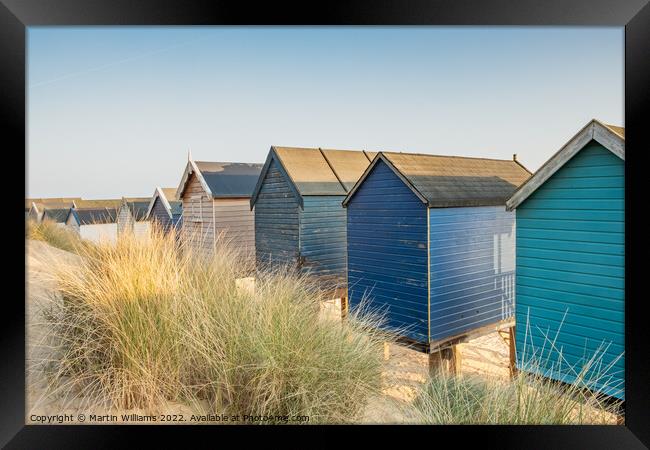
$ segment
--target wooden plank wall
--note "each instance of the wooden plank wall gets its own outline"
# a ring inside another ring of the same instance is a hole
[[[199,251],[212,251],[214,242],[213,199],[204,190],[195,174],[191,174],[188,184],[182,198],[183,206],[183,215],[184,219],[182,225],[183,235],[193,248]]]
[[[122,205],[118,211],[117,224],[117,231],[118,235],[128,231],[133,231],[133,218],[130,210],[127,205]]]
[[[300,247],[301,269],[317,276],[324,276],[344,282],[346,275],[347,248],[346,243],[346,212],[341,203],[345,196],[304,196],[304,208],[300,213]]]
[[[255,212],[250,210],[250,198],[238,198],[236,199],[214,199],[214,206],[215,228],[217,235],[221,236],[226,242],[230,242],[240,251],[251,257],[254,255],[255,243]]]
[[[172,220],[169,216],[167,211],[164,206],[162,201],[161,201],[160,197],[157,197],[152,208],[151,219],[165,232],[169,231],[172,226]]]
[[[505,210],[505,206],[484,206],[480,207],[429,208],[430,258],[430,335],[432,342],[474,330],[512,317],[514,312],[515,230],[515,214]]]
[[[560,366],[549,376],[570,382],[575,378],[571,366],[583,367],[586,359],[598,353],[602,360],[594,370],[602,371],[598,385],[608,394],[624,398],[624,367],[625,251],[625,162],[593,140],[517,207],[516,342],[519,367],[524,369],[536,349],[538,358]],[[555,349],[547,342],[555,338]]]
[[[254,211],[250,211],[249,198],[213,199],[204,190],[195,174],[192,174],[182,200],[183,204],[183,214],[182,225],[183,237],[188,240],[195,249],[202,251],[212,251],[218,236],[226,242],[233,243],[238,250],[248,253],[253,257],[255,244]]]
[[[277,162],[275,160],[270,163],[269,169],[265,177],[255,205],[255,238],[257,268],[275,264],[297,264],[299,249],[299,204]]]
[[[365,298],[370,308],[386,313],[386,326],[413,340],[424,344],[428,343],[427,219],[427,208],[417,197],[384,162],[379,162],[365,180],[349,203],[347,210],[348,275],[347,282],[350,308],[357,307]]]

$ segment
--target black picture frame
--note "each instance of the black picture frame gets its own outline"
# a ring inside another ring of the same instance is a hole
[[[649,300],[634,289],[644,278],[645,265],[642,260],[645,247],[643,215],[635,200],[643,195],[642,155],[650,150],[647,133],[643,131],[650,98],[650,7],[647,0],[545,0],[487,0],[481,1],[455,0],[360,0],[290,3],[265,2],[254,5],[235,1],[92,0],[0,0],[1,108],[5,164],[7,199],[6,236],[20,235],[18,205],[24,201],[16,187],[21,179],[20,168],[23,164],[26,186],[26,27],[48,25],[397,25],[625,26],[625,103],[626,153],[626,343],[626,422],[624,426],[458,426],[364,427],[375,437],[381,438],[396,431],[405,433],[406,442],[427,441],[431,445],[476,440],[478,445],[503,448],[646,448],[650,445],[649,382],[650,366],[646,345],[649,335],[644,305]],[[163,448],[171,445],[172,433],[187,434],[204,446],[226,445],[226,434],[241,433],[242,427],[183,426],[168,427],[108,426],[47,426],[25,425],[25,318],[19,279],[25,267],[12,262],[5,267],[17,271],[17,276],[5,275],[5,284],[13,295],[4,295],[3,312],[0,400],[3,406],[0,421],[0,445],[10,448],[112,448],[135,442],[132,436],[165,439]],[[267,434],[290,431],[291,442],[299,443],[302,433],[320,433],[317,444],[341,445],[348,427],[246,427],[244,434]],[[17,238],[5,240],[8,255],[24,255],[24,248]]]

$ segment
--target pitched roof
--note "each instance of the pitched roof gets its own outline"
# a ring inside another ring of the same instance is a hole
[[[72,208],[69,214],[73,214],[80,225],[105,224],[116,222],[117,214],[117,208],[84,208],[82,209]]]
[[[42,212],[47,209],[68,209],[74,206],[76,204],[72,202],[63,201],[65,202],[52,202],[42,203],[32,202],[36,209]]]
[[[143,221],[147,219],[147,214],[150,202],[151,202],[151,197],[145,197],[129,198],[125,197],[122,202],[122,206],[125,205],[128,207],[133,217],[137,221]]]
[[[43,220],[49,220],[53,221],[57,223],[61,223],[65,222],[69,212],[71,208],[49,208],[47,206],[43,214]]]
[[[250,205],[254,205],[262,185],[263,179],[273,159],[277,160],[288,178],[295,192],[299,197],[313,195],[337,195],[344,196],[351,189],[375,156],[376,152],[366,152],[362,150],[344,150],[272,146],[252,197]]]
[[[508,210],[513,210],[534,192],[547,180],[592,140],[596,141],[623,160],[625,160],[625,132],[624,128],[605,124],[595,119],[593,119],[588,123],[545,163],[540,167],[530,179],[515,192],[507,202],[507,206]]]
[[[188,161],[181,182],[177,191],[177,197],[181,199],[191,174],[195,173],[205,191],[214,198],[245,198],[250,197],[252,193],[262,168],[262,164],[252,163],[220,162],[192,161]]]
[[[513,192],[530,176],[530,172],[515,160],[504,160],[421,154],[386,152],[380,152],[342,203],[346,205],[375,165],[380,161],[385,162],[428,207],[457,207],[503,205]]]
[[[159,198],[170,218],[180,215],[182,212],[182,200],[175,200],[176,190],[175,188],[164,188],[156,187],[147,208],[146,214],[146,218],[149,218],[153,210],[156,200]]]

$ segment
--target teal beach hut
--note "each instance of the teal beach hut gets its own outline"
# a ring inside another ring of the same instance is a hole
[[[520,370],[539,372],[548,377],[569,383],[584,382],[592,389],[617,398],[624,399],[625,214],[625,144],[624,129],[592,120],[582,129],[513,194],[507,203],[507,209],[516,211],[516,335],[517,365]]]

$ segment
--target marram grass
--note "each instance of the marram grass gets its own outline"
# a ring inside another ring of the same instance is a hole
[[[46,218],[40,222],[30,219],[26,221],[26,238],[30,239],[43,241],[54,247],[71,252],[76,252],[79,245],[84,245],[79,235],[67,227],[59,225],[55,222]]]
[[[525,357],[523,367],[511,380],[501,380],[479,377],[474,375],[454,376],[439,374],[433,375],[423,387],[414,403],[417,421],[432,424],[508,424],[523,425],[546,424],[611,424],[616,422],[621,412],[621,401],[600,394],[597,388],[607,381],[609,367],[602,364],[604,348],[597,351],[581,365],[572,367],[565,360],[560,364],[551,364],[549,357],[541,358],[538,351]],[[573,383],[561,383],[540,374],[553,374],[557,377],[561,373],[573,373]]]
[[[53,269],[61,297],[47,313],[51,359],[46,371],[52,392],[65,397],[83,399],[88,404],[101,404],[117,409],[140,408],[153,411],[164,407],[167,402],[178,402],[194,406],[199,414],[286,416],[309,415],[309,423],[344,423],[357,421],[369,398],[380,391],[382,363],[380,346],[387,339],[377,331],[377,318],[362,314],[352,314],[345,323],[319,318],[319,301],[323,296],[309,279],[294,275],[289,270],[259,273],[253,290],[241,288],[237,279],[251,273],[250,264],[228,242],[217,242],[211,255],[198,254],[188,246],[178,245],[173,233],[165,235],[154,229],[151,239],[141,240],[124,235],[114,244],[102,244],[79,248],[81,263],[62,263]]]

